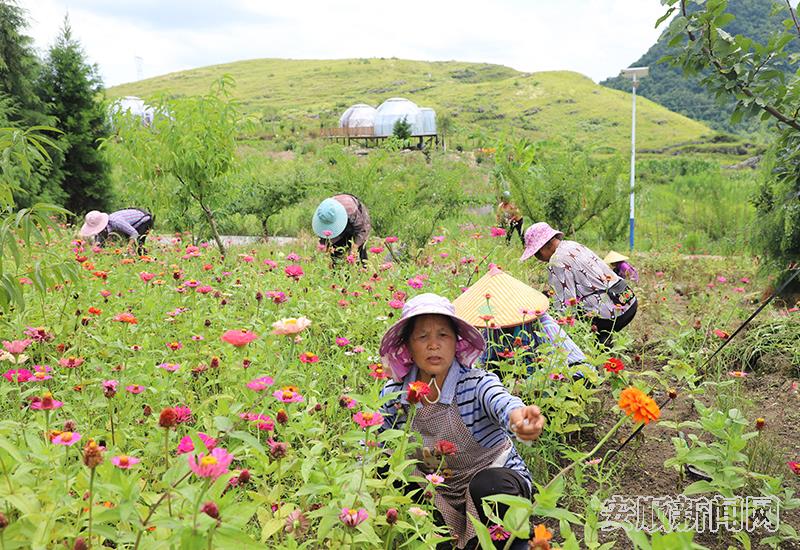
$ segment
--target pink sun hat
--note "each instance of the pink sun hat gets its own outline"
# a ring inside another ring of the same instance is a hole
[[[79,231],[79,236],[87,237],[96,235],[105,229],[108,223],[109,215],[99,211],[94,210],[87,213],[85,218],[85,222]]]
[[[455,357],[462,366],[469,367],[480,357],[485,348],[485,342],[480,332],[466,321],[460,318],[456,314],[454,305],[446,298],[432,293],[424,293],[413,298],[404,305],[400,320],[387,330],[382,339],[379,351],[383,364],[389,367],[395,380],[400,381],[406,376],[412,367],[413,363],[407,344],[403,341],[403,332],[405,327],[412,318],[420,315],[431,314],[443,315],[452,318],[457,327],[458,338]]]
[[[554,229],[546,222],[539,222],[530,226],[525,232],[524,240],[525,242],[525,249],[520,259],[520,263],[532,257],[551,239],[556,236],[563,237],[563,233]]]

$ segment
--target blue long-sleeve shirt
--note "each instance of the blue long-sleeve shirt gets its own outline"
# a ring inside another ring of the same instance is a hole
[[[548,313],[543,313],[535,320],[519,326],[505,329],[493,329],[490,334],[484,329],[483,334],[488,343],[487,348],[479,360],[481,364],[498,359],[497,353],[506,349],[514,349],[513,341],[519,336],[522,346],[529,346],[533,348],[545,343],[550,344],[566,356],[564,366],[582,363],[586,362],[586,356],[557,322]],[[531,353],[526,360],[527,364],[532,364],[533,356]]]
[[[454,361],[440,390],[440,403],[447,404],[456,403],[462,420],[480,446],[487,448],[495,448],[510,439],[509,418],[510,412],[525,405],[519,398],[509,393],[496,374],[479,369],[465,367]],[[381,412],[384,417],[383,429],[397,428],[402,429],[406,421],[406,416],[400,412],[402,405],[409,406],[407,395],[409,384],[417,379],[418,367],[414,364],[402,382],[391,380],[387,382],[381,392],[382,398],[396,391],[402,391],[400,396],[389,401],[383,406]],[[512,444],[503,464],[498,464],[519,472],[530,484],[531,476],[524,462]],[[457,446],[460,442],[454,441]]]

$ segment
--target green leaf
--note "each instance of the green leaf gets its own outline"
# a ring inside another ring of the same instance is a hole
[[[468,517],[474,526],[479,543],[483,550],[493,550],[495,547],[488,529],[479,519],[468,513]]]

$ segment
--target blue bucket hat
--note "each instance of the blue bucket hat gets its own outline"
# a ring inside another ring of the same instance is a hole
[[[332,198],[328,198],[321,202],[317,208],[312,218],[312,228],[317,235],[322,238],[336,238],[343,232],[348,222],[348,217],[345,207],[338,201]]]

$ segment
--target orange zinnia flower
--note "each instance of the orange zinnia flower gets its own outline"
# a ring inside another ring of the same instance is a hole
[[[550,545],[548,541],[552,538],[552,534],[544,524],[537,524],[534,529],[533,540],[529,542],[529,548],[533,550],[550,550]]]
[[[630,387],[625,389],[620,393],[618,405],[628,416],[632,416],[635,422],[643,421],[646,424],[652,421],[658,420],[660,416],[660,410],[656,402],[639,389],[634,387]]]

